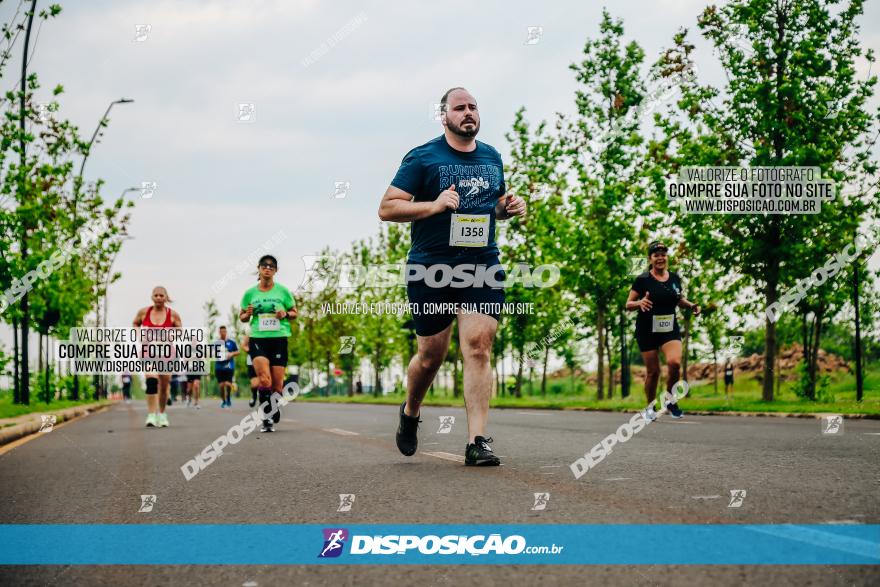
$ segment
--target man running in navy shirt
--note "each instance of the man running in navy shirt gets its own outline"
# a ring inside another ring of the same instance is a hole
[[[421,403],[448,351],[451,338],[453,320],[457,318],[461,351],[464,361],[464,393],[468,422],[468,441],[465,453],[465,465],[497,465],[501,462],[493,453],[485,434],[492,383],[490,354],[504,297],[504,273],[500,268],[495,235],[496,220],[525,215],[527,203],[519,197],[505,194],[502,158],[494,148],[475,139],[480,127],[480,118],[475,98],[466,90],[459,87],[448,90],[441,100],[441,122],[444,127],[444,134],[412,150],[405,156],[379,207],[379,216],[382,221],[411,222],[412,242],[407,264],[407,290],[418,341],[417,353],[410,362],[407,373],[407,399],[400,408],[400,422],[396,437],[398,449],[408,457],[417,451],[417,434]]]
[[[214,344],[225,346],[227,359],[215,362],[215,372],[218,382],[222,401],[220,408],[231,407],[231,393],[234,377],[234,370],[235,366],[234,357],[240,353],[237,344],[232,340],[227,337],[227,327],[222,325],[219,329],[219,334],[220,338]]]

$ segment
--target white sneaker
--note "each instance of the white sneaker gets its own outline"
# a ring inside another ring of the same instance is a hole
[[[148,427],[154,427],[158,426],[158,420],[156,414],[151,412],[147,415],[145,426]]]
[[[169,425],[169,420],[166,413],[161,413],[159,414],[158,415],[158,426],[161,427],[168,427]]]
[[[652,407],[648,407],[641,413],[646,421],[649,422],[655,421],[657,419],[657,415],[655,411]]]

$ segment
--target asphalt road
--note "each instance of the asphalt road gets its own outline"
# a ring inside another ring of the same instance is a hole
[[[398,454],[393,437],[397,422],[395,407],[297,402],[285,408],[275,434],[252,433],[188,482],[179,468],[249,411],[242,399],[225,411],[212,398],[198,411],[175,405],[169,409],[171,428],[144,429],[145,403],[117,404],[108,410],[61,426],[0,455],[0,523],[33,524],[235,523],[250,524],[496,523],[579,524],[636,523],[733,523],[880,523],[880,421],[847,420],[842,434],[822,435],[818,419],[694,416],[678,421],[664,418],[641,431],[580,479],[575,479],[568,466],[629,417],[616,413],[492,410],[489,432],[504,465],[494,468],[464,467],[466,428],[463,408],[423,408],[419,453],[410,459]],[[365,585],[556,585],[594,583],[621,585],[880,585],[879,566],[467,566],[99,566],[0,566],[0,584],[7,585]],[[153,512],[138,513],[144,493],[157,495]],[[551,494],[545,510],[533,511],[535,492]],[[339,512],[340,494],[355,494],[351,511]],[[747,490],[740,507],[729,507],[731,490]],[[455,416],[451,433],[439,434],[440,417]],[[264,545],[231,544],[230,549],[268,548]]]

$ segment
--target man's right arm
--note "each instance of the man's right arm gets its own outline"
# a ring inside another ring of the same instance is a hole
[[[411,194],[393,186],[389,186],[381,201],[378,213],[379,217],[382,221],[409,222],[431,216],[437,213],[438,200],[417,202]]]

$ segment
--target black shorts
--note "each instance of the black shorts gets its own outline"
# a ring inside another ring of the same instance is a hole
[[[203,375],[193,374],[188,374],[187,377],[187,381],[189,382],[196,381],[200,381],[202,376]]]
[[[724,380],[725,385],[733,385],[733,376],[731,376],[725,375]]]
[[[420,336],[432,336],[446,329],[456,317],[455,305],[465,312],[485,314],[499,320],[501,309],[505,299],[504,287],[492,287],[486,282],[480,286],[456,287],[449,285],[437,287],[426,284],[425,280],[407,281],[407,295],[416,332]],[[504,282],[505,272],[499,269],[495,275],[495,281]],[[489,267],[499,264],[496,256],[494,262],[483,264]],[[436,265],[425,265],[427,271],[430,275],[430,268]]]
[[[640,352],[656,351],[664,344],[670,341],[676,340],[681,341],[682,339],[677,323],[672,332],[662,333],[651,333],[653,332],[644,333],[636,332],[636,339]]]
[[[277,366],[286,367],[288,362],[288,341],[287,337],[274,337],[270,338],[251,338],[250,343],[250,354],[252,361],[258,357],[264,357],[268,359],[271,366]]]
[[[254,378],[256,377],[256,373],[254,368],[252,364],[251,365],[247,365],[247,373],[249,378]]]
[[[218,383],[231,383],[233,380],[234,370],[216,370],[215,373]]]

